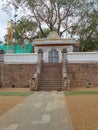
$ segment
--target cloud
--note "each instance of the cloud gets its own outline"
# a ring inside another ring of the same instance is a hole
[[[1,6],[0,11],[0,41],[4,41],[4,35],[6,34],[7,30],[7,26],[8,20],[12,18],[12,16],[8,14],[1,9],[2,7],[2,2],[0,0],[0,8]]]
[[[6,34],[7,30],[6,29],[6,25],[2,24],[0,24],[0,41],[4,41],[4,35]]]
[[[10,19],[13,19],[14,20],[15,11],[13,7],[10,13],[11,14],[8,14],[2,10],[2,1],[0,0],[0,41],[4,41],[4,35],[6,34],[7,30],[7,24]],[[19,12],[18,13],[18,18],[16,19],[19,19],[23,14]],[[6,2],[3,0],[4,1],[3,4]],[[21,11],[21,10],[20,9],[20,11]]]
[[[9,19],[9,15],[1,10],[0,11],[0,41],[4,41],[4,36],[6,32],[7,24],[7,23]]]
[[[3,1],[3,4],[6,4],[5,0],[4,0],[0,0],[0,41],[4,41],[4,35],[6,34],[7,30],[7,24],[10,19],[13,19],[14,22],[14,19],[15,11],[13,7],[12,8],[10,11],[11,11],[10,14],[8,14],[2,10],[2,1]],[[17,20],[21,18],[19,17],[26,16],[27,14],[31,14],[30,13],[27,9],[24,13],[22,8],[19,8],[17,12],[18,18],[17,16]]]

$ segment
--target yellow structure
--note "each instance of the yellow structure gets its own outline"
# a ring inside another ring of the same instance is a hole
[[[10,45],[12,45],[13,37],[13,26],[14,28],[13,23],[12,21],[8,21],[7,36],[7,43]]]

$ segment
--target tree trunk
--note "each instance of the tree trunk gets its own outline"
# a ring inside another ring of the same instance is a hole
[[[39,28],[41,32],[43,37],[46,37],[46,35],[45,35],[41,26],[41,24],[39,24]]]

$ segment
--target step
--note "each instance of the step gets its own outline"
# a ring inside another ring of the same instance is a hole
[[[40,86],[40,84],[38,88],[55,88],[53,89],[57,88],[61,88],[62,86],[63,85],[57,86]]]
[[[63,87],[39,87],[38,90],[51,90],[49,89],[54,90],[58,90],[59,88],[59,90]]]
[[[62,86],[62,84],[58,86],[57,85],[53,86],[49,85],[51,86],[43,85],[39,85],[38,89],[39,87],[39,89],[42,88],[53,88],[54,89],[63,87]]]
[[[55,76],[59,76],[58,75],[62,76],[62,73],[52,72],[53,73],[49,72],[44,73],[40,74],[42,75],[53,76],[51,75]]]
[[[48,74],[46,73],[51,74],[55,74],[53,73],[58,74],[62,74],[62,72],[57,71],[59,70],[53,71],[55,70],[49,71],[51,70],[47,71],[49,70],[46,71],[42,71],[42,74]]]
[[[47,82],[40,81],[39,84],[47,84],[45,85],[49,84],[53,85],[52,84],[54,85],[55,83],[55,85],[63,83],[61,82],[63,81],[57,82],[50,81],[52,82],[49,81]]]
[[[43,82],[41,81],[45,82],[43,81],[48,82],[62,82],[62,79],[58,79],[52,78],[53,79],[46,78],[42,79],[44,78],[40,78],[39,82]]]
[[[42,71],[40,72],[42,72],[39,79],[38,88],[40,90],[50,91],[51,90],[61,90],[62,88],[62,64],[60,63],[44,63],[42,66]]]
[[[43,74],[39,76],[42,77],[50,77],[51,79],[51,77],[55,78],[55,77],[59,78],[63,76],[59,74],[60,75],[56,74],[51,75],[47,74]]]
[[[42,80],[54,80],[55,81],[62,80],[62,78],[60,77],[43,77],[45,76],[39,78]]]
[[[57,84],[53,83],[46,83],[48,84],[43,83],[39,83],[39,86],[61,86],[63,84],[61,83]]]
[[[39,88],[38,91],[51,91],[55,90],[59,91],[63,90],[60,88]]]
[[[55,82],[62,82],[62,79],[55,79],[51,78],[53,79],[46,78],[42,79],[44,78],[40,78],[39,82],[43,82],[41,81],[45,82],[49,82],[49,81],[57,83]]]
[[[45,81],[40,81],[39,84],[61,84],[62,82],[63,81],[57,82],[49,82],[51,81],[43,82]]]
[[[58,69],[60,71],[63,69],[59,67],[54,67],[50,66],[52,67],[49,66],[41,69],[46,71],[47,70],[54,70]]]

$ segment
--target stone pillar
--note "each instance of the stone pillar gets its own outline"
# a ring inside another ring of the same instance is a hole
[[[62,90],[70,89],[69,88],[69,80],[67,74],[66,66],[67,60],[67,49],[63,49],[62,52],[62,73],[63,79]]]
[[[42,49],[39,49],[38,52],[38,62],[43,61],[43,53]]]
[[[66,68],[67,58],[67,49],[63,49],[62,52],[62,73],[64,76],[66,72]]]
[[[43,53],[42,49],[39,49],[38,54],[38,58],[37,69],[37,73],[40,74],[41,72],[42,63],[43,59]]]
[[[66,48],[62,50],[62,60],[63,62],[67,62],[67,49]]]
[[[4,61],[4,52],[5,54],[4,50],[0,50],[0,63],[3,63]]]
[[[4,62],[4,52],[5,54],[4,50],[0,50],[0,87],[2,86],[2,81],[1,80],[2,74],[1,76],[2,72],[1,71],[3,71],[2,68],[2,66]]]

